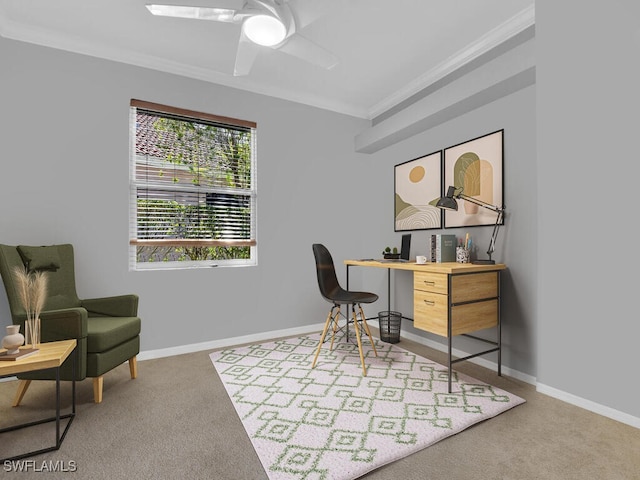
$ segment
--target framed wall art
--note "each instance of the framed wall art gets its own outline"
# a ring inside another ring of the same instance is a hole
[[[442,228],[442,210],[434,205],[442,194],[442,150],[399,164],[395,166],[394,173],[395,188],[394,205],[394,228],[396,232],[411,230],[437,229]]]
[[[503,178],[504,130],[502,129],[448,148],[444,149],[444,191],[450,186],[456,187],[456,193],[462,188],[462,193],[488,204],[502,207],[504,202],[503,193]],[[458,198],[458,211],[448,210],[444,211],[444,228],[489,225],[495,225],[497,217],[495,212]]]

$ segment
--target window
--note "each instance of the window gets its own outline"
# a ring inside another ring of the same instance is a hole
[[[130,177],[130,268],[136,270],[153,269],[257,265],[256,233],[256,123],[174,108],[132,99],[130,110],[131,146]]]

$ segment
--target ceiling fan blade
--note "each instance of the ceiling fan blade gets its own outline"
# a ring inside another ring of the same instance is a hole
[[[243,76],[248,74],[251,69],[255,59],[260,50],[261,47],[254,43],[246,37],[244,31],[242,31],[240,37],[237,50],[234,71],[234,76]]]
[[[154,15],[163,16],[194,19],[198,19],[215,21],[232,23],[237,22],[236,17],[236,10],[224,8],[216,8],[173,5],[146,4],[146,8]]]
[[[340,60],[332,53],[296,32],[288,38],[282,46],[278,47],[278,50],[319,66],[326,69],[332,69]]]
[[[295,18],[296,30],[299,31],[318,20],[326,14],[326,7],[324,7],[323,2],[305,2],[302,6],[298,6],[298,0],[282,0],[287,3]]]

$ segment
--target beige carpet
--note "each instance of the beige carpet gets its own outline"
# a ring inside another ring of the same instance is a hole
[[[127,364],[105,376],[103,404],[93,404],[91,379],[79,383],[77,416],[60,450],[33,458],[36,467],[47,461],[51,465],[67,466],[74,461],[75,473],[24,473],[8,472],[0,465],[2,479],[42,478],[53,479],[162,479],[267,480],[266,475],[219,378],[213,368],[207,351],[173,357],[139,362],[139,379],[130,380]],[[524,398],[526,403],[432,446],[363,476],[366,480],[482,479],[555,480],[640,480],[640,430],[537,393],[531,386],[467,362],[456,364],[458,370]],[[52,412],[54,383],[34,382],[19,409],[10,407],[17,382],[2,382],[0,386],[0,427]],[[50,425],[0,435],[0,458],[53,440],[53,431]],[[441,363],[446,361],[444,354],[403,339],[398,346]],[[69,406],[69,385],[63,385],[64,406]]]

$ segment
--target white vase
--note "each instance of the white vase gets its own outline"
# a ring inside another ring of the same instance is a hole
[[[23,345],[24,341],[24,337],[19,331],[21,325],[7,325],[6,328],[7,334],[2,340],[2,347],[7,349],[7,354],[15,354],[19,352],[19,347]]]

